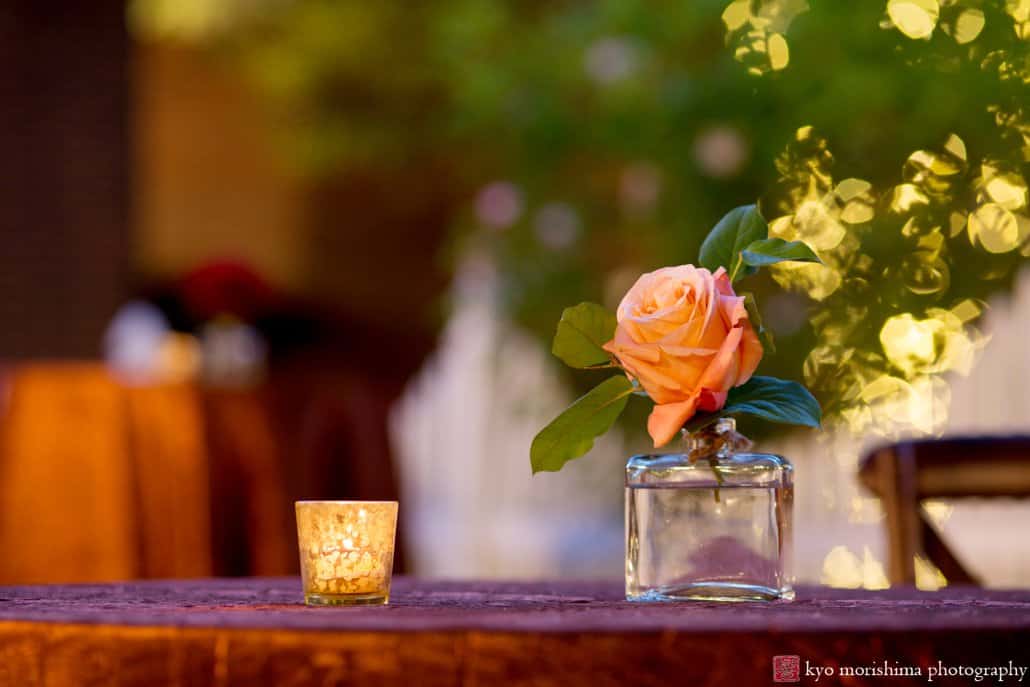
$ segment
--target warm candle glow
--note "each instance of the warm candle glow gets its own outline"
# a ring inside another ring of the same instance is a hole
[[[316,605],[355,604],[384,604],[388,602],[394,550],[398,503],[393,502],[301,501],[296,503],[296,511],[301,570],[306,603]]]

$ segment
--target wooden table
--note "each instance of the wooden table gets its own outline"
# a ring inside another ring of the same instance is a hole
[[[304,608],[297,578],[203,580],[101,585],[0,587],[0,687],[115,685],[122,687],[174,685],[461,685],[465,686],[556,685],[722,685],[771,684],[773,656],[799,655],[802,684],[815,684],[805,667],[840,670],[841,666],[918,666],[924,673],[931,666],[1030,665],[1030,592],[951,589],[936,593],[896,590],[880,592],[801,588],[796,602],[656,605],[626,603],[619,583],[452,583],[397,579],[391,606],[366,608]],[[899,677],[894,679],[848,678],[845,684],[925,684],[925,678]],[[822,676],[818,684],[839,684],[840,676]],[[972,684],[965,676],[950,684]],[[939,676],[932,684],[950,683]]]

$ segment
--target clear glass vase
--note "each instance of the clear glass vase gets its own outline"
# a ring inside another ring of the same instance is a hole
[[[723,419],[698,432],[688,435],[685,453],[632,456],[626,466],[626,597],[632,601],[755,601],[793,598],[792,555],[793,468],[787,460],[777,455],[748,452],[752,443],[736,431],[733,419]]]

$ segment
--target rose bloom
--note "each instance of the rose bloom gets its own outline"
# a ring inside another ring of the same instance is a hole
[[[715,412],[725,405],[729,389],[744,383],[752,376],[763,354],[763,349],[748,318],[743,297],[736,296],[725,270],[720,267],[714,274],[704,268],[685,265],[663,268],[641,276],[621,301],[617,313],[618,324],[614,338],[603,347],[615,356],[631,378],[637,380],[656,404],[648,420],[648,431],[657,447],[665,445],[697,411]]]

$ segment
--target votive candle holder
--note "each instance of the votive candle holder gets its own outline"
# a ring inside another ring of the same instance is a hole
[[[388,604],[394,555],[398,504],[394,501],[299,501],[295,503],[301,571],[305,602],[309,605],[379,605]]]

